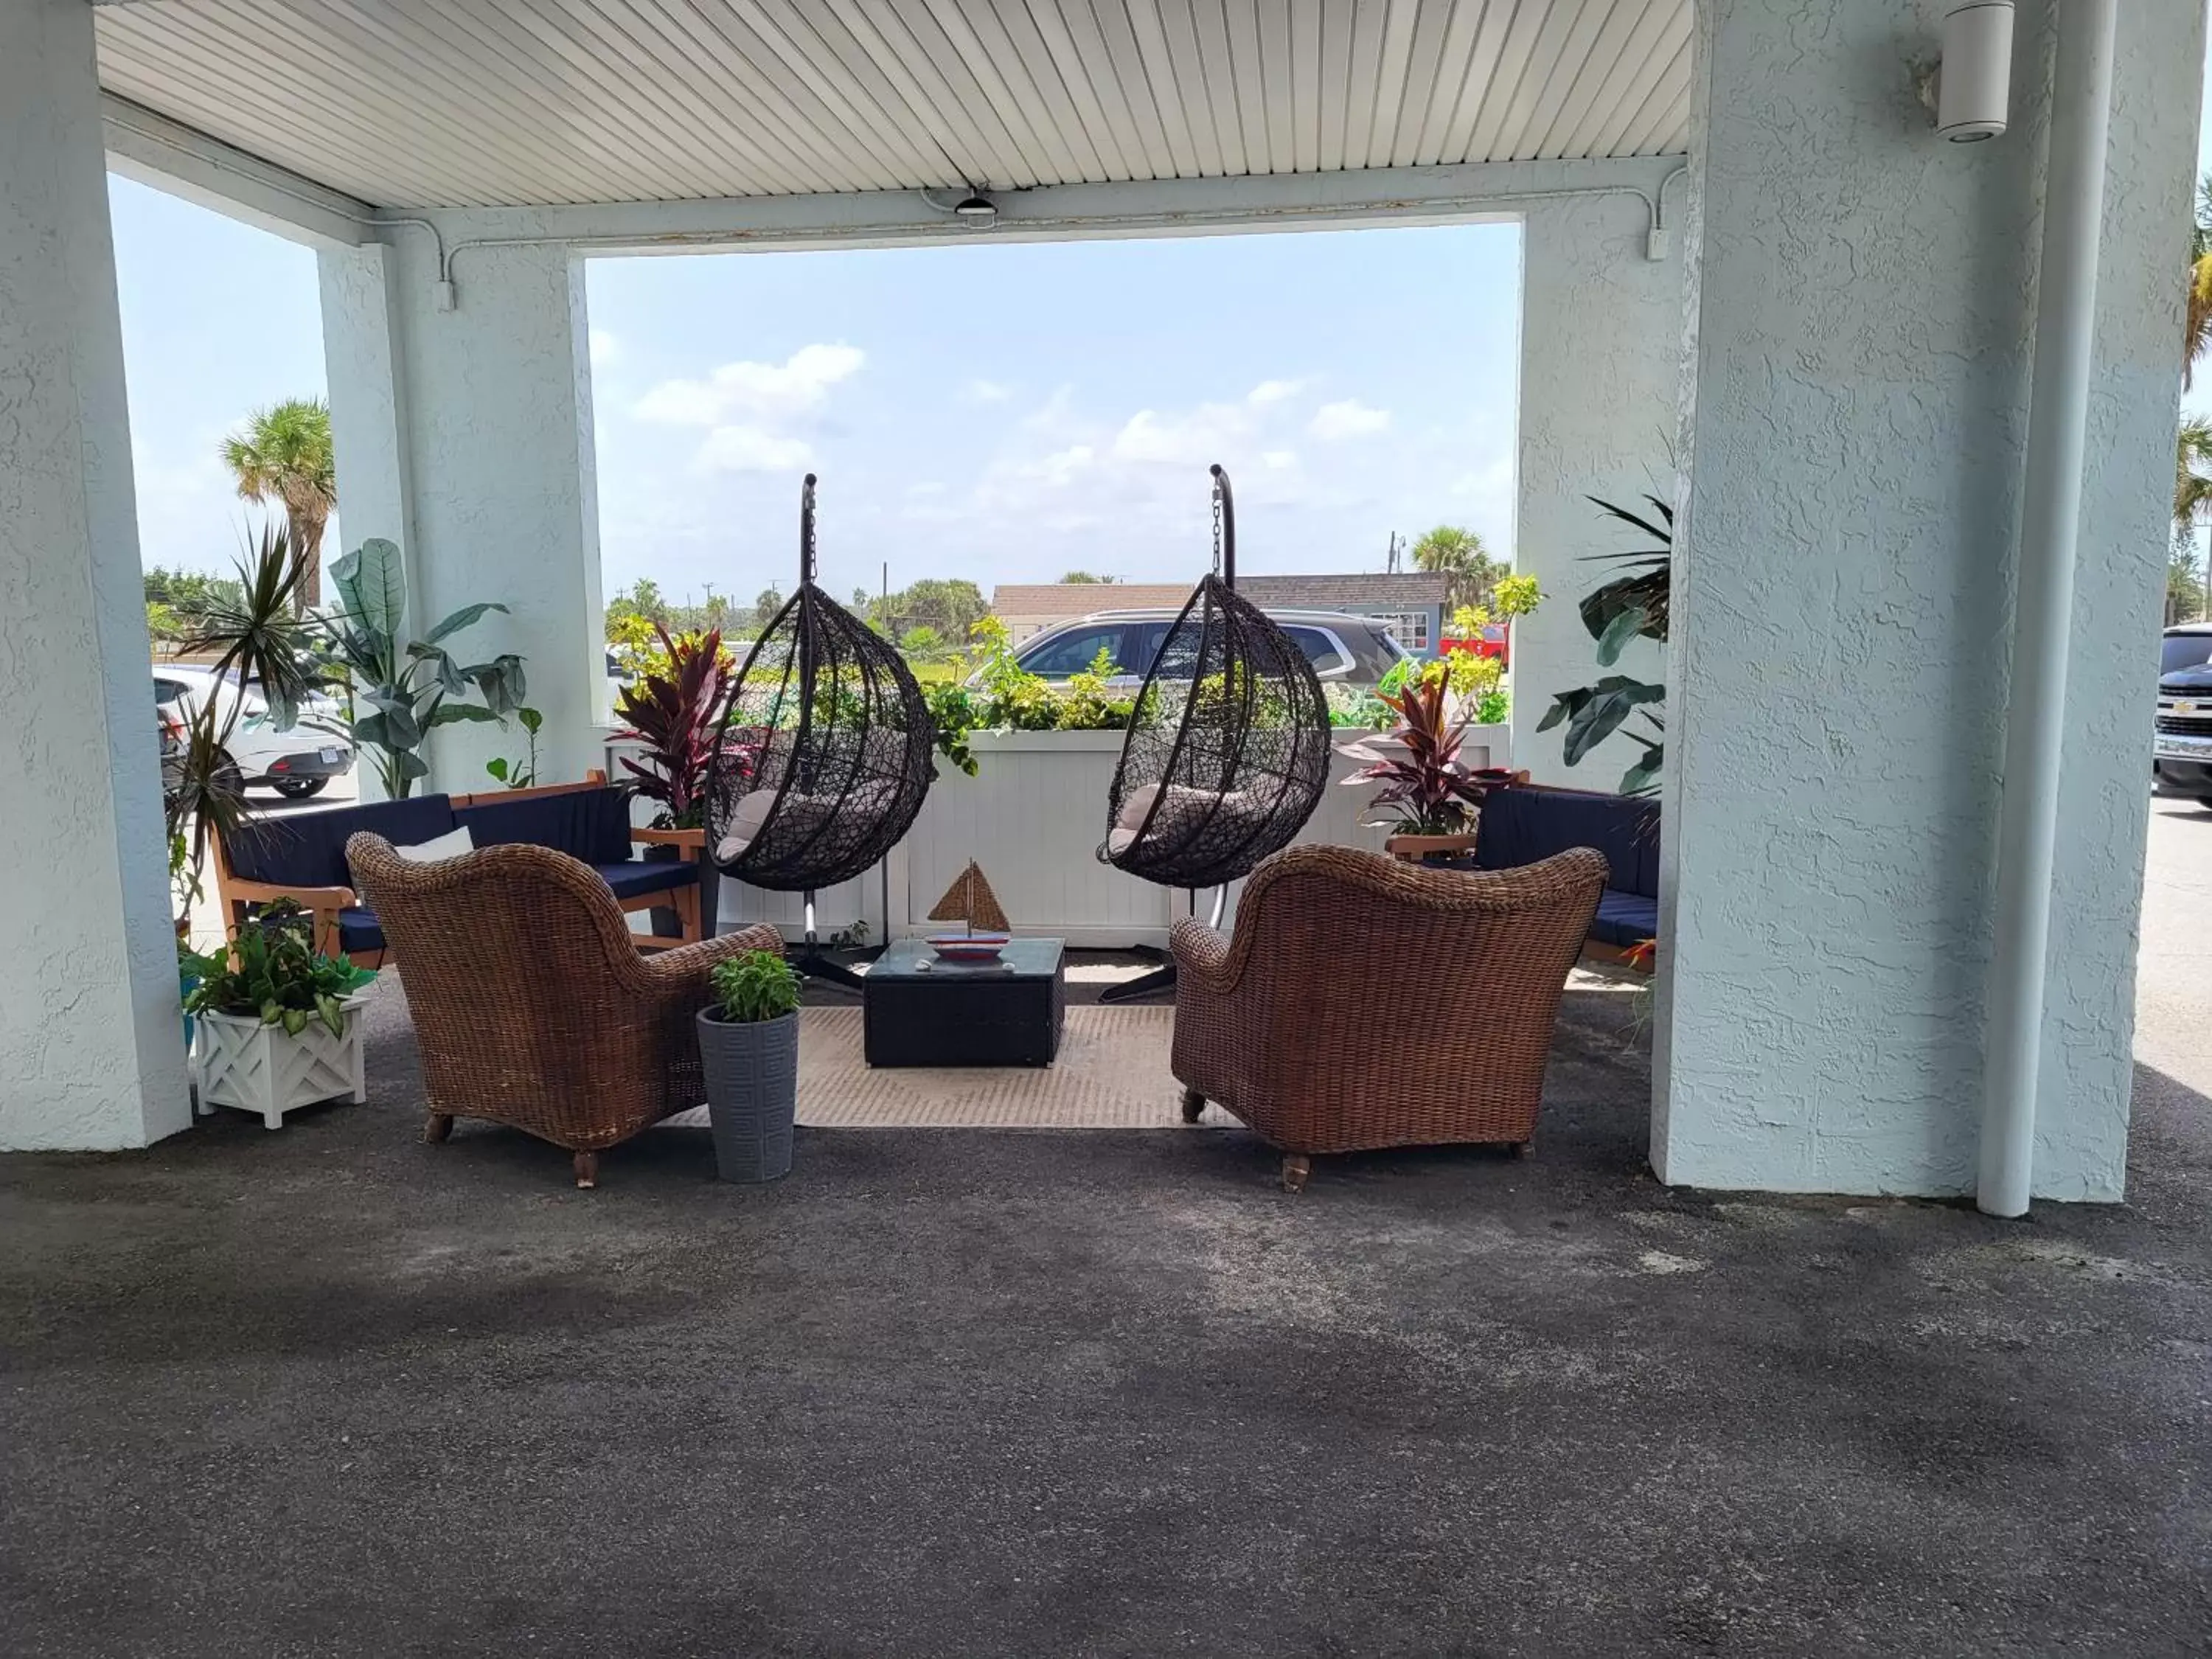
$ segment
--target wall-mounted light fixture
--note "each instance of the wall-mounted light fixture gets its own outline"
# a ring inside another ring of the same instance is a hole
[[[1936,120],[1938,134],[1952,143],[1973,143],[2000,136],[2007,130],[2014,11],[2014,0],[1957,0],[1945,15]]]
[[[994,226],[998,216],[998,210],[990,199],[980,192],[971,192],[951,210],[968,228],[981,230],[989,229]]]

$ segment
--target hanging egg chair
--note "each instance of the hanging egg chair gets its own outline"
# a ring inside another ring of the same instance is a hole
[[[1116,869],[1157,884],[1188,889],[1217,888],[1212,919],[1218,924],[1227,886],[1291,842],[1310,817],[1328,786],[1331,730],[1324,693],[1304,653],[1276,623],[1235,591],[1236,535],[1233,496],[1225,471],[1213,465],[1214,570],[1202,580],[1170,628],[1140,690],[1109,793],[1108,833],[1097,855]],[[1173,983],[1172,964],[1103,994],[1115,1002],[1155,993]]]
[[[858,975],[823,955],[815,939],[814,896],[817,890],[856,878],[881,860],[912,826],[934,776],[933,723],[920,685],[892,645],[823,592],[816,582],[815,476],[804,481],[800,516],[800,578],[796,590],[752,645],[739,672],[709,763],[707,790],[707,850],[720,872],[761,888],[804,894],[805,947],[793,964],[804,973],[858,988]]]

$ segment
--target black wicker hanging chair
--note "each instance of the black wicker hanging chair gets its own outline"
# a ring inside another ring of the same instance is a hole
[[[805,973],[857,988],[859,976],[823,956],[815,940],[814,895],[817,890],[858,877],[884,857],[913,824],[934,777],[933,723],[919,684],[891,644],[825,594],[816,583],[815,476],[808,474],[801,493],[799,583],[744,659],[708,769],[706,849],[720,872],[758,887],[805,895],[805,947],[793,964]]]
[[[1235,591],[1235,519],[1231,480],[1218,464],[1212,474],[1215,570],[1202,580],[1170,629],[1143,684],[1109,793],[1108,836],[1097,856],[1117,869],[1166,886],[1218,889],[1212,916],[1218,923],[1227,886],[1291,841],[1310,818],[1328,786],[1331,732],[1325,695],[1305,655],[1285,631]],[[1173,964],[1108,991],[1104,1000],[1119,1001],[1156,993],[1174,982]]]

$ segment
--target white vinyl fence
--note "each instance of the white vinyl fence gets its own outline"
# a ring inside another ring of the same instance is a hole
[[[912,830],[877,870],[817,895],[817,927],[823,936],[865,921],[870,939],[896,939],[944,930],[926,915],[971,858],[980,864],[1018,933],[1060,936],[1076,947],[1164,946],[1173,918],[1188,911],[1190,896],[1131,878],[1097,860],[1097,850],[1106,832],[1108,790],[1124,743],[1121,732],[977,732],[969,739],[979,772],[969,778],[939,758],[938,777]],[[1381,848],[1385,831],[1358,822],[1374,787],[1341,786],[1356,765],[1339,754],[1332,757],[1331,786],[1298,841]],[[767,891],[725,878],[720,891],[718,925],[721,931],[765,920],[795,939],[803,927],[800,896]],[[1501,725],[1470,727],[1461,756],[1470,768],[1510,763],[1509,728]],[[623,776],[614,762],[623,746],[609,743],[610,776]],[[1238,889],[1232,886],[1224,926],[1232,915]],[[1362,733],[1339,731],[1339,747]],[[1211,894],[1200,895],[1200,914],[1210,908]]]

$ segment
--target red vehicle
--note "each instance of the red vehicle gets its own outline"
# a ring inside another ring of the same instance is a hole
[[[1466,651],[1481,657],[1498,658],[1502,666],[1510,668],[1509,625],[1502,622],[1485,624],[1479,637],[1446,634],[1440,641],[1443,653]]]

